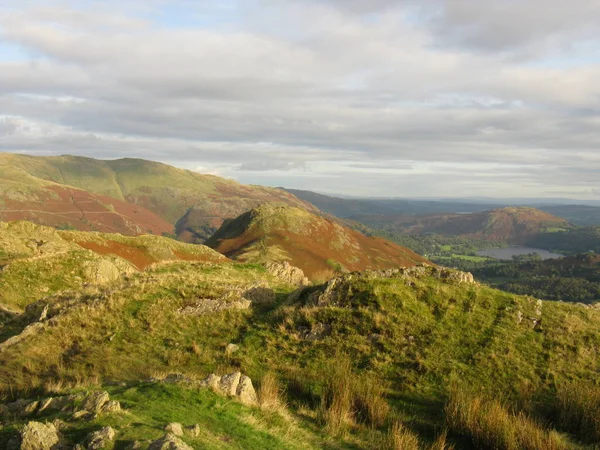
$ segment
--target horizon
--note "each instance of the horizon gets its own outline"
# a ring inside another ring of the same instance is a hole
[[[600,68],[600,1],[549,2],[538,0],[514,2],[432,0],[428,2],[381,0],[377,2],[294,0],[281,5],[261,0],[231,0],[202,4],[186,1],[106,1],[34,0],[26,3],[10,0],[0,5],[0,151],[46,156],[66,153],[102,159],[132,157],[163,162],[174,166],[233,179],[245,184],[277,186],[362,198],[525,198],[600,201],[600,96],[596,86]]]

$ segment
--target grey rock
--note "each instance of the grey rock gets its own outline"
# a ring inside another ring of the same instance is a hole
[[[184,433],[182,424],[173,422],[174,423],[169,423],[165,428],[165,430],[171,433],[176,436],[183,436]]]
[[[307,277],[305,276],[303,271],[299,268],[291,265],[286,261],[276,262],[272,261],[265,264],[267,271],[283,281],[293,285],[302,286],[307,286],[311,284]]]
[[[188,445],[180,439],[172,434],[169,433],[161,438],[153,442],[149,445],[148,450],[193,450],[193,448]]]
[[[236,395],[243,404],[250,405],[255,405],[257,402],[257,396],[251,380],[249,377],[242,375],[240,378],[238,386],[237,385]]]
[[[114,439],[116,434],[113,428],[108,426],[97,431],[90,433],[86,439],[87,443],[86,450],[101,450],[107,448]]]
[[[60,436],[54,425],[37,422],[28,422],[21,431],[21,450],[56,450],[62,448]]]
[[[110,399],[109,394],[105,391],[98,391],[90,393],[87,397],[85,397],[79,409],[85,411],[92,413],[98,413],[102,412],[103,407],[108,403]]]
[[[111,400],[107,401],[102,408],[101,412],[104,413],[112,413],[121,411],[121,406],[119,401]]]
[[[238,386],[241,378],[241,372],[235,372],[230,374],[222,376],[218,387],[218,391],[225,395],[231,396],[235,396],[237,391]]]

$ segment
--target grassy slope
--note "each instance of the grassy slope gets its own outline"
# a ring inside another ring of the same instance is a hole
[[[91,192],[135,203],[157,214],[173,224],[184,217],[183,221],[178,224],[178,233],[187,240],[192,240],[197,237],[192,230],[206,226],[216,229],[222,222],[223,218],[234,217],[246,210],[266,201],[280,201],[314,210],[312,205],[302,201],[285,191],[267,187],[242,185],[230,180],[180,169],[160,163],[130,158],[108,161],[73,156],[37,157],[4,153],[0,155],[0,167],[8,166],[20,169],[36,177],[81,188]],[[185,215],[191,207],[193,213]]]
[[[166,238],[150,235],[135,237],[128,237],[116,234],[58,231],[52,228],[39,226],[28,222],[0,223],[0,265],[3,269],[0,273],[0,278],[3,288],[0,294],[0,303],[15,308],[21,309],[38,299],[64,290],[81,288],[85,283],[93,283],[97,281],[98,275],[110,281],[121,273],[129,273],[157,262],[173,260],[184,260],[212,262],[227,261],[223,256],[206,247],[182,243]]]
[[[122,280],[119,285],[48,298],[51,317],[59,306],[73,302],[74,306],[56,317],[53,326],[0,354],[0,386],[3,390],[41,388],[51,382],[74,382],[87,379],[116,380],[143,379],[157,372],[181,372],[194,376],[239,369],[258,381],[267,370],[273,371],[287,384],[291,407],[316,407],[330,368],[341,353],[349,356],[354,371],[387,388],[387,397],[396,415],[427,438],[443,426],[443,405],[450,385],[458,381],[512,401],[531,400],[531,395],[551,396],[557,386],[567,381],[593,381],[600,367],[595,351],[600,345],[600,309],[542,301],[541,326],[534,329],[531,318],[537,318],[535,300],[503,293],[483,286],[454,284],[429,277],[413,279],[354,276],[341,305],[314,307],[301,300],[286,304],[285,297],[293,288],[274,279],[257,266],[242,265],[209,266],[182,262],[155,267]],[[179,316],[177,309],[200,298],[217,298],[233,289],[246,290],[258,282],[275,290],[276,298],[272,304],[257,304],[251,310],[223,312],[207,316]],[[322,339],[306,340],[302,330],[319,329],[323,324],[330,330]],[[348,439],[366,446],[367,430],[359,428]],[[240,343],[240,350],[230,357],[223,350],[228,342]]]
[[[241,261],[262,262],[269,260],[289,260],[291,264],[301,268],[311,280],[326,279],[338,272],[413,265],[426,260],[410,250],[379,238],[372,238],[345,227],[334,221],[311,213],[302,209],[270,204],[264,204],[227,223],[207,241],[207,245],[226,255]]]

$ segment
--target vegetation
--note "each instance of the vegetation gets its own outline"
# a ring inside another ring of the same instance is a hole
[[[387,448],[392,449],[501,448],[577,448],[597,442],[599,404],[595,386],[599,365],[596,350],[600,345],[600,309],[564,303],[538,301],[469,282],[450,271],[422,266],[387,276],[371,272],[347,275],[328,285],[313,286],[291,296],[296,288],[254,264],[185,261],[178,259],[134,270],[105,284],[90,283],[73,290],[57,288],[0,327],[0,346],[38,320],[43,309],[47,317],[42,326],[21,340],[0,349],[0,393],[7,401],[18,398],[41,398],[57,391],[108,389],[112,397],[122,402],[126,412],[98,417],[89,422],[73,420],[62,413],[40,417],[50,421],[59,418],[67,423],[65,433],[73,442],[108,423],[119,431],[118,448],[133,440],[159,437],[168,422],[199,423],[203,431],[199,439],[185,437],[196,448]],[[258,403],[250,408],[208,391],[144,380],[176,371],[196,381],[212,373],[223,374],[239,370],[251,377],[258,389]],[[81,242],[103,242],[108,238],[133,245],[137,239],[91,234],[37,228],[45,237],[48,254],[66,255]],[[38,252],[38,245],[3,233],[5,270]],[[0,442],[11,437],[24,421],[14,418],[0,432]],[[151,237],[163,246],[186,246],[169,238]],[[226,308],[202,310],[201,305],[226,304]],[[226,350],[231,342],[240,347],[233,353]],[[250,307],[240,305],[245,298],[253,300]],[[139,237],[138,248],[149,243]]]

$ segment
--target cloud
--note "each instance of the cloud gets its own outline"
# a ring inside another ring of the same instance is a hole
[[[353,194],[388,195],[391,188],[400,195],[467,195],[480,190],[489,195],[545,195],[550,184],[559,190],[581,185],[581,196],[588,196],[600,186],[591,173],[600,169],[600,98],[596,81],[600,76],[598,48],[598,1],[575,0],[567,5],[556,0],[517,2],[431,0],[427,2],[293,0],[284,3],[264,0],[204,4],[183,1],[75,2],[57,0],[10,4],[0,11],[0,42],[19,47],[20,58],[0,57],[0,151],[30,151],[39,154],[72,153],[109,158],[131,156],[160,160],[192,168],[202,166],[239,180],[302,187]]]

